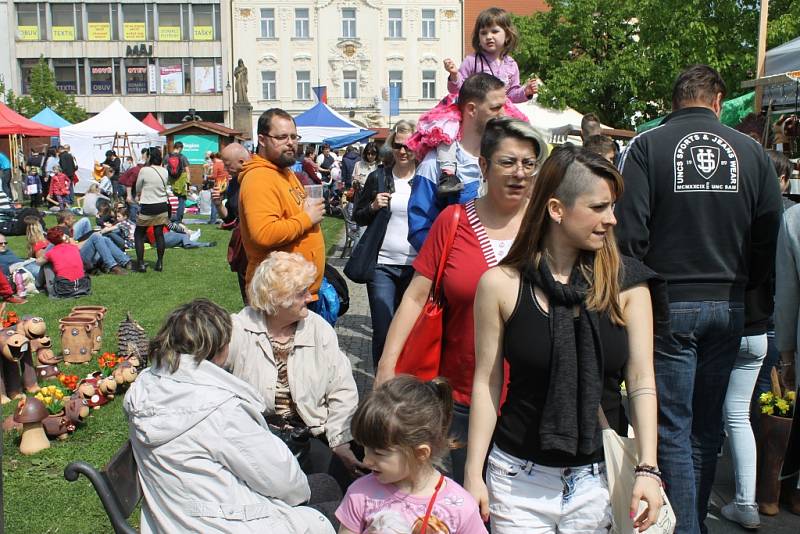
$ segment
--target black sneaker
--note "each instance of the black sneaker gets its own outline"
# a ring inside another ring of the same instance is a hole
[[[464,185],[456,175],[451,175],[444,173],[440,177],[437,192],[437,196],[444,197],[458,193],[464,189]]]

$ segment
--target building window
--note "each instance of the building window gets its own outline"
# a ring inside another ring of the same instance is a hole
[[[402,38],[402,9],[388,9],[388,34],[390,38]]]
[[[311,82],[310,71],[296,71],[296,100],[311,100]]]
[[[422,99],[433,99],[437,98],[436,93],[436,70],[426,70],[422,72]]]
[[[78,94],[79,90],[79,82],[75,59],[53,59],[52,61],[56,87],[60,92],[71,94]]]
[[[343,95],[344,99],[357,99],[357,71],[343,71]]]
[[[352,8],[342,8],[342,38],[357,38],[356,29],[356,9]]]
[[[260,11],[261,26],[260,24],[261,31],[260,36],[263,38],[275,38],[275,12],[274,8],[262,8]]]
[[[125,59],[125,89],[127,94],[135,95],[138,94],[148,94],[148,59]]]
[[[159,92],[162,94],[184,94],[184,80],[182,59],[172,59],[162,58],[158,60],[159,66]]]
[[[68,41],[83,40],[83,25],[82,4],[51,4],[51,39],[54,41]]]
[[[38,59],[20,59],[19,64],[21,84],[21,94],[29,94],[30,88],[32,69],[38,64]]]
[[[114,82],[114,77],[112,60],[108,59],[101,59],[97,60],[90,60],[90,94],[113,94]]]
[[[218,29],[215,25],[215,13],[217,6],[213,4],[192,4],[192,40],[199,41],[211,41],[219,39]]]
[[[112,40],[112,22],[115,27],[117,22],[111,19],[110,12],[109,4],[96,4],[86,3],[87,19],[87,40],[92,41],[108,41]]]
[[[261,71],[262,93],[262,100],[277,100],[276,95],[276,75],[275,71]]]
[[[17,39],[23,41],[42,40],[46,39],[45,22],[46,22],[45,3],[30,3],[28,4],[16,4],[17,18]]]
[[[186,40],[189,34],[188,29],[188,14],[189,5],[167,4],[158,4],[158,40],[163,41],[177,41]]]
[[[398,98],[403,98],[403,72],[398,70],[389,71],[389,84],[390,88],[397,88],[397,92]]]
[[[149,40],[153,40],[153,25],[152,4],[145,5],[143,4],[122,4],[123,24],[123,29],[122,34],[123,40],[128,41],[140,42]]]
[[[194,58],[192,68],[194,93],[199,94],[208,94],[220,92],[222,88],[218,86],[217,74],[215,67],[215,60],[212,58]]]
[[[309,8],[295,8],[295,38],[310,38],[309,27]]]
[[[422,37],[428,39],[432,39],[436,37],[436,30],[435,28],[436,24],[435,9],[422,9]]]

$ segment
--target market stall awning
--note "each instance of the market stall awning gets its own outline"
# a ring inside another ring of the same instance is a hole
[[[31,120],[21,115],[10,109],[7,105],[0,103],[0,135],[10,135],[17,134],[40,137],[54,137],[59,135],[59,129],[47,126]]]
[[[331,108],[322,102],[319,102],[308,110],[301,114],[295,117],[298,134],[302,136],[302,143],[321,143],[324,139],[361,132],[362,128],[356,124],[348,120]]]
[[[341,135],[333,137],[325,138],[323,142],[330,145],[331,149],[336,149],[360,142],[376,134],[377,132],[370,130],[363,130],[363,131],[351,134]]]
[[[151,113],[148,113],[145,117],[141,122],[147,126],[154,129],[160,133],[165,130],[165,126],[159,122],[155,116]]]
[[[49,107],[46,107],[30,119],[33,121],[49,127],[58,128],[69,126],[72,124]]]

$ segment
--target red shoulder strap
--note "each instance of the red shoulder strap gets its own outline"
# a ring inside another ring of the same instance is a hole
[[[431,290],[431,296],[437,301],[440,297],[442,292],[441,285],[441,281],[449,253],[454,241],[459,224],[461,214],[464,209],[462,205],[457,205],[453,212],[453,216],[449,230],[448,237],[439,260],[436,273]]]
[[[420,534],[426,534],[426,532],[430,516],[438,494],[444,482],[444,477],[441,473],[439,480],[436,486],[435,485],[435,490],[429,502],[427,507],[425,516],[424,516],[420,531]],[[458,208],[457,212],[461,211]]]

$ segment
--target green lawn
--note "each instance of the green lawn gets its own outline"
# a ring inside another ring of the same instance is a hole
[[[102,466],[127,438],[127,427],[119,395],[113,402],[93,412],[86,422],[66,442],[52,441],[51,448],[30,457],[23,456],[18,451],[19,437],[16,432],[4,433],[2,458],[5,529],[7,533],[83,533],[112,532],[101,504],[88,480],[82,477],[76,483],[68,483],[63,477],[63,468],[72,460],[83,460],[98,467]],[[132,274],[126,276],[100,275],[92,279],[92,296],[75,300],[53,301],[42,295],[32,296],[26,304],[8,306],[20,315],[27,314],[42,316],[47,322],[49,335],[53,337],[56,354],[60,351],[58,320],[66,316],[74,305],[102,304],[109,309],[104,322],[103,351],[117,351],[116,329],[128,311],[153,336],[165,315],[176,306],[197,297],[207,297],[229,310],[236,311],[242,308],[236,276],[229,270],[226,260],[229,233],[208,225],[190,226],[202,229],[201,241],[218,241],[218,247],[189,250],[170,249],[166,252],[163,273]],[[343,227],[343,220],[335,218],[326,218],[322,226],[328,246],[336,243]],[[69,367],[66,372],[80,376],[97,369],[96,358],[89,364]],[[21,257],[25,250],[23,237],[9,237],[10,247]],[[15,402],[2,408],[3,418],[12,413]],[[146,260],[152,263],[155,259],[155,251],[146,252]],[[138,512],[131,521],[138,526]]]

